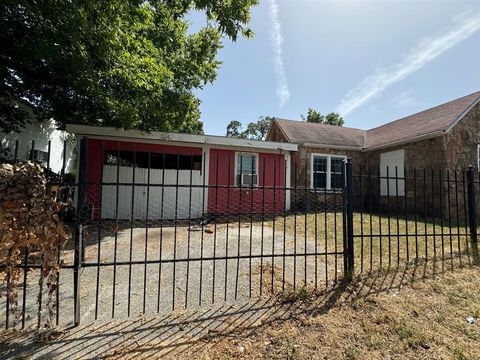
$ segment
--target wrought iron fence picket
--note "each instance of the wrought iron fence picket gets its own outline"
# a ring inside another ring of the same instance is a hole
[[[58,249],[59,257],[73,256],[73,261],[66,261],[55,281],[55,324],[65,324],[63,317],[69,317],[75,326],[86,318],[93,320],[168,311],[220,302],[229,303],[267,294],[272,296],[309,289],[321,289],[333,286],[343,280],[352,280],[354,276],[397,267],[441,262],[442,271],[446,259],[452,268],[457,259],[461,265],[478,260],[476,199],[480,182],[472,167],[465,172],[448,169],[413,169],[387,168],[385,173],[359,167],[349,159],[342,168],[343,185],[329,188],[308,176],[314,176],[313,161],[294,158],[291,163],[277,154],[271,161],[259,156],[244,170],[244,162],[235,160],[236,154],[213,150],[161,153],[151,144],[143,148],[116,141],[101,141],[95,149],[89,149],[91,139],[83,138],[80,142],[77,181],[72,185],[65,183],[67,142],[64,142],[62,167],[59,177],[48,175],[61,186],[73,186],[77,212],[72,227],[74,231],[73,247],[64,252]],[[28,248],[18,266],[22,271],[21,296],[19,302],[21,327],[26,328],[33,314],[39,327],[46,306],[42,295],[35,306],[31,305],[34,292],[27,272],[32,271],[42,279],[42,263],[31,261]],[[7,328],[16,323],[9,310],[11,303],[7,296],[3,309],[3,325]],[[89,160],[97,156],[98,178],[94,177]],[[50,168],[53,146],[48,142],[46,166]],[[28,157],[34,162],[36,145],[32,140]],[[19,162],[19,144],[17,140],[12,161]],[[73,299],[73,308],[65,306],[67,291]],[[107,164],[105,156],[108,152],[117,162]],[[103,176],[106,165],[112,174],[111,179]],[[108,200],[111,212],[108,218],[104,206]],[[250,171],[250,184],[241,175]],[[292,179],[287,178],[287,166],[292,168]],[[127,159],[125,153],[133,148],[132,157]],[[128,207],[128,215],[119,210]]]

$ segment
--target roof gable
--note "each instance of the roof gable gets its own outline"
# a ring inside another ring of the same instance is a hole
[[[477,92],[394,121],[372,129],[366,130],[328,125],[281,119],[275,118],[274,121],[287,137],[290,142],[300,144],[314,144],[329,147],[346,147],[361,150],[366,150],[390,146],[395,144],[416,141],[426,138],[438,136],[452,128],[475,105],[480,102],[480,92]]]
[[[394,142],[409,141],[432,134],[439,134],[448,130],[459,121],[471,107],[473,105],[478,102],[480,95],[480,91],[467,96],[454,100],[386,124],[367,131],[367,140],[364,148],[380,147],[384,145],[388,145]]]

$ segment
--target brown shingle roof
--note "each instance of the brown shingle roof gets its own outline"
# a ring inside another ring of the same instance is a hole
[[[366,131],[359,129],[295,121],[275,118],[277,124],[287,137],[290,142],[301,144],[319,144],[331,146],[341,146],[367,149],[392,145],[396,143],[415,141],[430,135],[437,135],[453,126],[474,104],[480,100],[480,91],[463,97],[386,124]]]
[[[365,148],[375,147],[403,141],[415,140],[417,138],[447,130],[461,116],[480,98],[480,91],[448,102],[409,116],[386,124],[369,130],[367,132]]]
[[[362,148],[364,143],[364,138],[365,130],[321,124],[275,118],[275,122],[279,125],[281,129],[287,137],[290,142],[301,144],[309,143],[320,144],[326,144],[334,146],[345,146]]]

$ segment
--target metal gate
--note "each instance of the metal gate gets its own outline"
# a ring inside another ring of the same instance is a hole
[[[324,189],[313,189],[297,181],[291,187],[226,185],[207,184],[205,162],[201,171],[176,169],[164,170],[104,165],[101,183],[89,183],[86,179],[86,165],[87,141],[82,139],[79,173],[77,206],[79,231],[76,238],[75,289],[75,324],[100,318],[121,317],[210,305],[214,303],[232,303],[262,296],[295,296],[300,292],[313,292],[339,282],[350,264],[344,255],[347,247],[346,203],[349,195],[343,188],[332,192]],[[91,194],[98,194],[102,188],[100,212],[92,211]],[[279,164],[263,164],[258,166],[279,168]],[[290,209],[286,211],[287,195],[292,203]],[[240,201],[242,206],[233,207],[233,201]],[[266,199],[274,199],[271,206]]]

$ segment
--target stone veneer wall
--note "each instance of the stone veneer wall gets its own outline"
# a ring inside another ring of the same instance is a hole
[[[365,152],[368,168],[373,172],[378,172],[381,153],[402,149],[405,151],[405,166],[407,180],[406,185],[407,208],[410,213],[415,212],[415,204],[419,215],[425,213],[429,216],[448,218],[449,212],[452,220],[464,221],[467,208],[464,200],[466,196],[466,189],[464,183],[468,166],[472,164],[477,168],[477,144],[480,144],[480,105],[477,104],[452,130],[444,135],[435,138],[377,150]],[[414,200],[414,171],[416,171],[416,188],[417,204]],[[477,200],[477,216],[480,220],[480,196]],[[379,202],[385,207],[387,197],[382,197]],[[432,172],[434,180],[432,185]],[[442,181],[439,180],[441,172]],[[424,175],[426,178],[424,186]]]
[[[466,116],[448,133],[444,137],[445,146],[448,151],[446,151],[446,156],[447,168],[451,171],[463,171],[470,165],[474,165],[478,173],[479,172],[477,161],[477,145],[480,144],[480,103],[473,107]]]
[[[393,213],[397,211],[396,202],[396,197],[380,196],[378,179],[380,164],[380,154],[401,149],[404,149],[404,159],[406,179],[405,184],[406,203],[403,196],[399,199],[400,207],[400,213],[405,214],[405,206],[408,213],[426,214],[428,216],[435,214],[440,214],[440,202],[444,203],[440,199],[440,190],[439,171],[446,168],[446,161],[445,157],[446,150],[443,137],[436,138],[370,151],[365,153],[368,168],[375,176],[370,186],[368,186],[368,193],[365,197],[368,204],[371,195],[374,207],[381,207],[381,211]],[[435,179],[432,183],[432,170]],[[416,172],[416,178],[414,182],[414,172]],[[417,201],[413,200],[416,195]],[[415,183],[416,189],[413,188]]]
[[[378,177],[381,153],[402,149],[405,151],[406,189],[406,198],[400,197],[400,212],[404,213],[405,203],[408,213],[412,214],[416,211],[418,215],[423,215],[448,218],[449,210],[452,221],[458,218],[461,223],[465,218],[466,205],[464,201],[466,192],[463,183],[465,172],[469,165],[474,165],[478,174],[477,155],[477,144],[480,144],[480,104],[476,104],[449,133],[439,137],[366,152],[325,148],[313,148],[300,145],[298,152],[292,154],[292,186],[296,185],[303,187],[306,179],[309,187],[311,168],[311,153],[344,155],[352,159],[354,179],[354,197],[356,209],[362,208],[367,211],[372,204],[374,211],[385,210],[387,204],[395,211],[395,198],[380,197]],[[267,140],[276,141],[287,141],[280,129],[274,126]],[[299,193],[296,197],[293,193],[292,208],[303,208],[305,195]],[[338,200],[332,201],[333,195],[320,196],[320,202],[337,204]],[[477,194],[477,216],[480,222],[480,190]],[[414,171],[416,175],[416,187],[414,190]],[[369,183],[368,174],[370,170],[372,176]],[[440,171],[443,179],[440,183]],[[455,183],[455,171],[458,181]],[[360,174],[364,175],[360,183]],[[313,204],[304,204],[311,208]],[[435,179],[432,183],[432,172]],[[450,183],[446,182],[448,176]],[[450,203],[448,196],[450,192]]]
[[[477,160],[477,148],[480,143],[480,104],[476,104],[451,131],[444,136],[444,142],[447,150],[445,155],[446,159],[446,167],[449,171],[452,177],[457,173],[458,179],[462,179],[462,174],[464,174],[469,165],[473,165],[475,170],[476,179],[479,171]],[[464,210],[467,208],[463,203],[463,197],[459,202],[459,210],[453,206],[450,211],[456,214],[458,210],[461,219],[465,218]],[[476,185],[477,195],[477,218],[480,222],[480,194]],[[450,193],[457,191],[463,195],[462,183],[456,183],[459,185],[457,190],[455,190],[455,184],[451,184]]]

